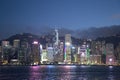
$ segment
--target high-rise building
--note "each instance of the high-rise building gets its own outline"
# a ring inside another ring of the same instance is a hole
[[[64,61],[64,43],[63,42],[59,42],[59,44],[57,50],[57,54],[54,55],[54,62],[56,63],[60,63],[61,65]]]
[[[60,58],[59,62],[64,62],[64,42],[60,42],[60,47],[59,51],[60,49],[59,54],[59,58]]]
[[[71,51],[71,61],[72,63],[76,63],[77,62],[76,59],[77,51],[76,46],[72,46]]]
[[[100,41],[92,41],[91,46],[91,54],[100,55],[102,54],[102,50],[101,52],[102,49],[102,45]]]
[[[38,41],[34,41],[32,45],[32,52],[34,65],[36,65],[40,64],[40,59],[41,58],[40,54],[41,56],[40,51],[40,43]]]
[[[106,46],[106,64],[109,65],[114,65],[115,63],[114,48],[114,45],[111,43],[107,43]]]
[[[106,54],[113,54],[114,52],[114,45],[111,43],[107,43],[106,46]]]
[[[90,55],[90,64],[95,64],[100,65],[101,63],[101,55],[97,55],[94,54]]]
[[[91,44],[91,54],[96,54],[96,41],[92,41]]]
[[[80,52],[79,50],[80,54],[79,52],[80,56],[80,64],[87,64],[87,52],[86,45],[82,45],[81,47],[80,45]]]
[[[13,47],[18,48],[20,47],[20,40],[19,39],[15,39],[13,42]]]
[[[59,43],[59,36],[58,31],[59,30],[55,29],[55,43],[53,44],[58,45]]]
[[[83,44],[79,47],[79,51],[77,52],[79,52],[80,60],[80,64],[89,64],[90,62],[90,42],[84,40]]]
[[[2,41],[2,47],[8,46],[9,45],[9,41]]]
[[[106,56],[106,52],[105,41],[102,41],[102,49],[101,47],[102,54],[105,54]]]
[[[55,29],[55,33],[53,39],[54,43],[53,44],[54,56],[54,57],[55,62],[57,58],[56,58],[59,52],[59,34],[57,29]]]
[[[104,64],[106,63],[106,48],[105,41],[102,41],[102,45],[101,50],[102,54],[101,55],[101,63]]]
[[[117,58],[118,62],[119,65],[120,63],[120,42],[116,49]]]
[[[54,52],[53,47],[48,47],[47,50],[48,54],[47,52],[47,58],[49,63],[54,62]],[[43,55],[45,54],[44,52]]]
[[[10,51],[11,47],[9,43],[9,41],[2,41],[2,52],[1,57],[2,55],[2,60],[3,64],[8,64],[10,55]]]
[[[27,64],[28,56],[28,45],[29,45],[27,41],[22,41],[21,44],[21,46],[18,50],[18,56],[19,64],[23,64],[21,65]]]
[[[65,37],[65,41],[64,54],[64,59],[65,63],[71,63],[71,50],[72,44],[71,35],[70,34],[66,34]]]
[[[48,54],[46,49],[44,49],[42,50],[41,59],[41,63],[43,64],[47,64],[48,62]],[[52,57],[51,58],[52,60]]]
[[[106,57],[106,64],[109,65],[115,65],[116,64],[115,57],[115,56],[111,54],[107,54]]]
[[[96,55],[101,55],[102,53],[101,48],[102,50],[102,45],[100,41],[97,41],[96,44]]]

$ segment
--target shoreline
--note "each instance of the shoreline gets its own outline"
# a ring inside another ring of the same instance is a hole
[[[112,67],[117,66],[119,67],[120,65],[92,65],[80,64],[41,64],[39,65],[0,65],[1,66],[50,66],[48,65],[57,66],[92,66],[90,67],[95,66],[107,66],[105,67],[110,66],[114,66]]]

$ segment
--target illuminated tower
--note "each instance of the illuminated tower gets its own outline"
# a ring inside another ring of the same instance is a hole
[[[54,41],[53,45],[54,49],[54,55],[58,54],[58,50],[59,38],[58,30],[56,29],[55,28],[55,32],[53,40],[54,38],[53,42]]]
[[[59,36],[58,31],[59,30],[55,29],[55,43],[53,44],[58,45],[59,41]]]
[[[47,50],[48,54],[47,52],[48,62],[50,63],[55,61],[53,61],[54,59],[54,54],[53,47],[48,47]]]
[[[80,63],[83,64],[87,64],[87,52],[86,45],[84,44],[80,46]]]
[[[57,57],[61,54],[58,53],[60,53],[59,50],[60,52],[59,47],[59,36],[58,31],[59,30],[55,29],[55,32],[53,40],[54,38],[53,42],[54,41],[53,45],[54,57],[54,58],[55,63],[57,61],[58,62],[59,61]]]
[[[71,36],[70,34],[66,34],[65,37],[65,44],[64,53],[65,51],[64,55],[64,59],[66,63],[71,63],[71,47],[72,43]]]
[[[34,41],[32,46],[32,50],[33,60],[34,65],[38,65],[40,62],[40,45],[38,41]]]
[[[48,54],[46,49],[44,49],[42,50],[41,59],[41,63],[43,64],[47,64],[48,58]],[[49,55],[49,57],[50,57],[50,56]]]

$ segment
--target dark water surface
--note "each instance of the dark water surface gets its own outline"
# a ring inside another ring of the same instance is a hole
[[[118,66],[113,66],[115,67],[111,66],[80,66],[68,65],[64,66],[60,65],[42,65],[40,66],[0,66],[0,80],[120,80],[120,67]]]

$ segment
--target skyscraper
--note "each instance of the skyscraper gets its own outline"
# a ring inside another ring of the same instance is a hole
[[[48,54],[46,49],[43,49],[41,55],[41,63],[43,64],[47,64],[48,61]],[[52,62],[52,57],[50,58],[49,59],[51,59]],[[51,54],[51,56],[52,56],[52,55]]]
[[[54,62],[54,51],[52,46],[47,48],[47,53],[48,51],[47,55],[48,59],[47,57],[49,63]]]
[[[13,42],[13,47],[18,48],[20,47],[20,40],[19,39],[15,39]]]
[[[28,42],[25,40],[21,42],[21,46],[18,50],[18,56],[19,64],[23,64],[22,65],[27,63],[28,53],[27,55],[28,51]]]
[[[111,43],[107,43],[106,46],[106,64],[109,65],[114,65],[115,63],[114,48],[114,45]]]
[[[118,60],[118,64],[120,64],[120,42],[116,49],[117,58]]]
[[[9,45],[9,41],[2,41],[2,53],[1,57],[2,55],[2,60],[3,64],[8,64],[9,54],[10,56],[10,50],[11,46]]]
[[[65,42],[64,55],[64,61],[67,63],[71,63],[71,48],[72,44],[71,35],[70,34],[66,34],[65,37]]]
[[[59,30],[55,29],[55,43],[53,44],[58,45],[59,41],[59,36],[58,31]]]
[[[41,59],[40,54],[40,43],[38,41],[34,41],[32,45],[32,52],[34,65],[36,65],[40,64],[40,57]]]

